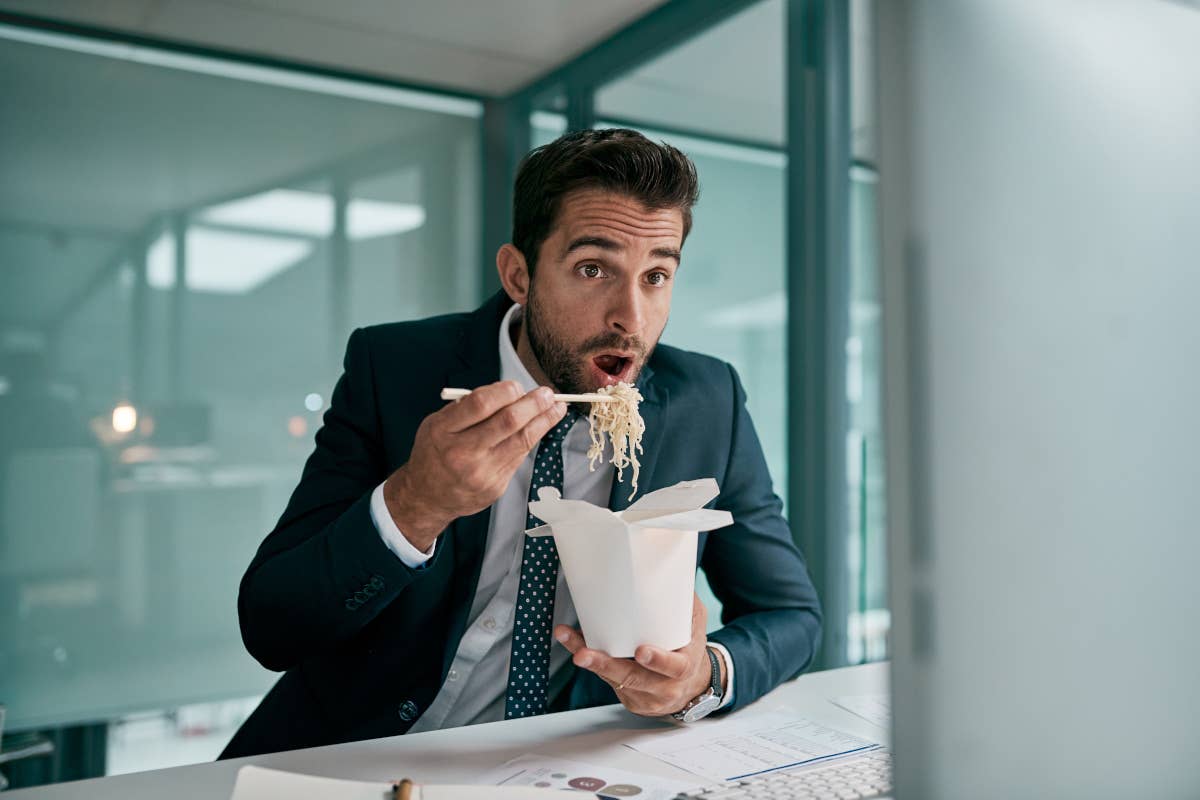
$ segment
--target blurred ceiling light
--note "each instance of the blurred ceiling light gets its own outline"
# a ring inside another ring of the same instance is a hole
[[[128,434],[135,430],[137,426],[137,411],[133,406],[127,403],[123,403],[116,406],[112,413],[112,426],[115,432],[122,434]]]
[[[728,305],[712,313],[708,318],[710,324],[716,327],[742,329],[768,329],[781,327],[786,324],[787,312],[786,296],[782,291]]]
[[[732,303],[711,313],[707,319],[715,327],[742,329],[770,329],[783,327],[787,320],[787,300],[784,292],[775,292],[768,295],[757,297],[738,303]],[[881,314],[879,304],[871,301],[852,300],[849,319],[853,325],[865,325],[877,320]]]
[[[542,111],[533,111],[530,116],[530,125],[533,127],[548,130],[556,134],[561,134],[566,132],[567,126],[567,120],[566,115],[552,112]]]
[[[304,240],[277,236],[215,230],[194,226],[187,230],[186,285],[192,291],[232,294],[248,293],[304,258],[312,251],[312,244]],[[163,234],[151,246],[148,253],[148,283],[152,288],[169,289],[175,286],[175,240],[171,234]]]
[[[8,379],[4,377],[0,377],[0,396],[8,393],[11,385]]]
[[[334,200],[329,194],[287,189],[276,189],[211,207],[199,216],[201,221],[238,227],[282,232],[314,237],[328,237],[334,230]],[[347,234],[352,239],[363,239],[403,233],[421,227],[427,217],[421,205],[352,198],[347,205]]]
[[[319,411],[323,404],[323,400],[320,394],[315,393],[311,393],[305,396],[304,405],[310,411],[314,412]]]
[[[386,202],[358,198],[350,200],[348,207],[348,235],[353,239],[364,239],[403,233],[421,227],[426,219],[425,209],[421,205]]]
[[[307,433],[308,427],[307,421],[302,416],[293,416],[289,418],[287,425],[289,433],[293,438],[301,438]]]

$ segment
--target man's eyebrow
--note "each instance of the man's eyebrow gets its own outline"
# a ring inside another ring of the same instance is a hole
[[[563,251],[562,256],[564,259],[573,251],[587,247],[596,247],[608,251],[619,251],[624,249],[622,245],[614,240],[603,237],[594,236],[578,237],[571,241]]]
[[[675,260],[677,267],[681,262],[681,253],[679,249],[662,247],[664,248],[656,248],[650,252],[653,256],[661,258],[669,258]]]
[[[567,246],[562,254],[563,260],[573,251],[587,247],[596,247],[603,250],[616,252],[624,249],[623,245],[614,240],[603,237],[593,236],[575,238]],[[651,250],[651,255],[656,257],[673,259],[678,266],[681,260],[681,251],[675,248],[662,247]]]

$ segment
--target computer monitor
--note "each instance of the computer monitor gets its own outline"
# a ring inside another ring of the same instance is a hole
[[[1200,5],[1178,0],[879,0],[877,21],[886,406],[897,797],[902,798],[1200,798],[1200,414]]]

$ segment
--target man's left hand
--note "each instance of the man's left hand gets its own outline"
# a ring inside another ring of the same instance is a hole
[[[588,648],[580,632],[565,625],[555,626],[555,638],[573,654],[575,666],[592,671],[612,687],[623,705],[633,713],[645,716],[662,716],[679,711],[709,688],[711,677],[711,666],[705,650],[707,644],[706,627],[707,620],[706,609],[696,594],[693,608],[691,641],[684,647],[671,651],[644,644],[637,648],[634,659],[613,657],[602,651]],[[721,680],[724,686],[726,670],[722,661]]]

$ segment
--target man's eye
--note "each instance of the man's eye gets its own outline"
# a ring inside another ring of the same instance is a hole
[[[600,277],[602,273],[601,269],[596,265],[589,264],[581,267],[580,271],[585,277],[592,278]]]
[[[650,273],[647,279],[652,285],[662,285],[666,283],[668,279],[668,274],[661,272]]]

